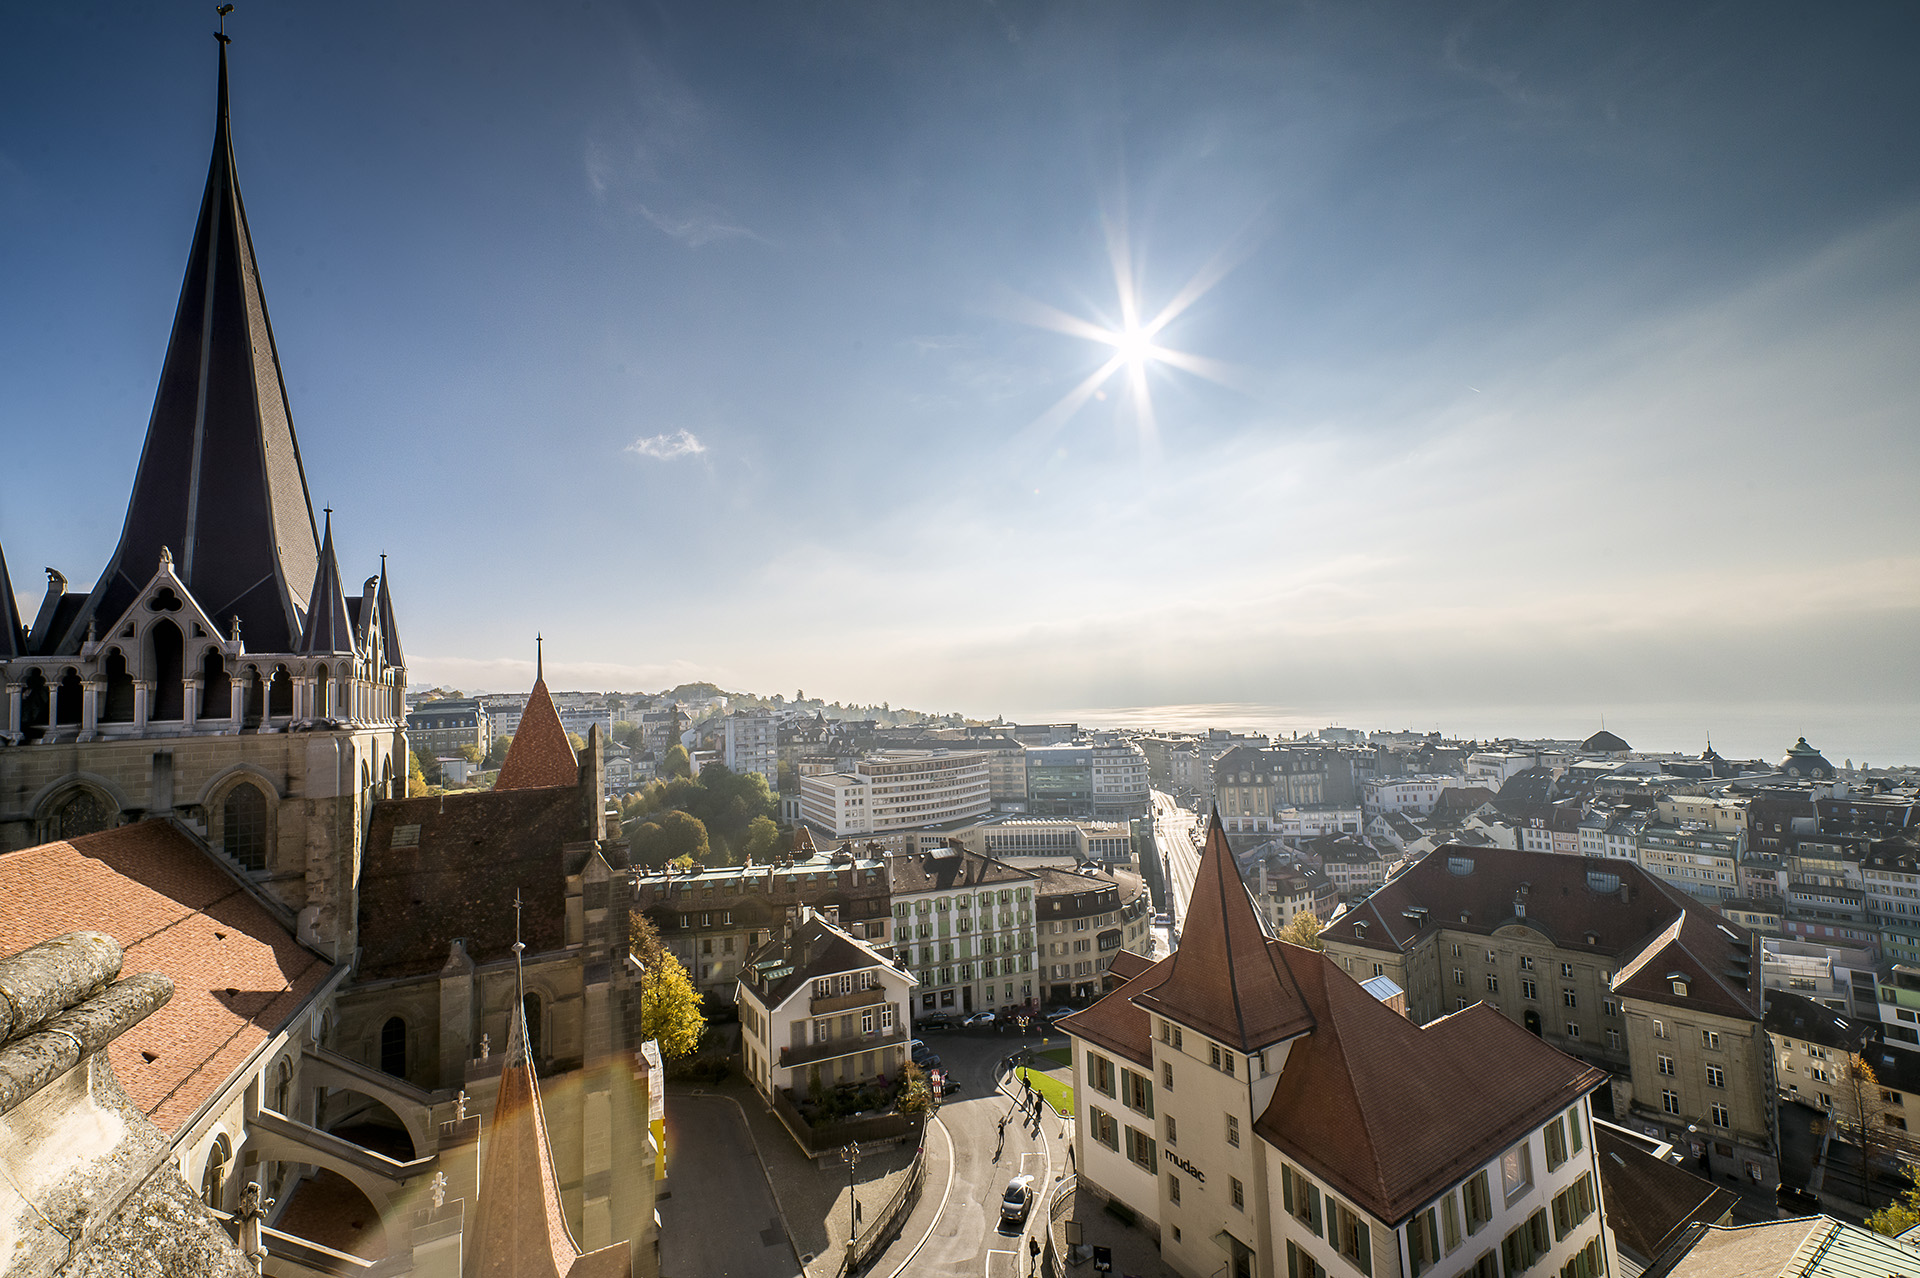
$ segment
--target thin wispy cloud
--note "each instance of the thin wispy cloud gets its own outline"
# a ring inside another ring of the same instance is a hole
[[[735,239],[745,239],[764,244],[769,243],[765,238],[750,229],[727,220],[724,214],[713,210],[696,210],[679,215],[657,210],[647,204],[638,204],[634,207],[653,227],[695,249],[713,242]]]
[[[682,429],[673,432],[640,438],[627,446],[625,451],[641,457],[659,460],[673,460],[684,457],[705,454],[708,450],[706,445],[688,430]]]

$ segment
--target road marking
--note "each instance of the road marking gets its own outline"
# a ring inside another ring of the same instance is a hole
[[[986,1252],[984,1273],[986,1278],[1018,1278],[1019,1270],[1019,1253],[1015,1251],[1005,1251],[990,1249]]]

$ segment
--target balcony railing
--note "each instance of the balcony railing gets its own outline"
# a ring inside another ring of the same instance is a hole
[[[844,994],[813,997],[810,1002],[810,1013],[816,1016],[855,1009],[887,1002],[889,995],[883,986],[875,986],[869,989],[857,990]]]
[[[783,1067],[797,1067],[870,1050],[877,1050],[906,1043],[908,1035],[904,1028],[896,1027],[894,1031],[838,1037],[797,1047],[785,1047],[781,1048],[779,1064]]]

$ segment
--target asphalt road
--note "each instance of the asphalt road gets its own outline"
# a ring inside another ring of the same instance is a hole
[[[1153,794],[1153,831],[1155,843],[1161,855],[1172,900],[1172,914],[1175,921],[1175,939],[1177,943],[1178,925],[1184,920],[1199,860],[1199,851],[1193,840],[1196,818],[1195,814],[1178,806],[1170,797],[1156,790]]]
[[[704,1278],[798,1278],[800,1272],[741,1113],[733,1100],[719,1096],[693,1096],[669,1091],[665,1106],[669,1148],[673,1151],[671,1197],[660,1203],[662,1274],[700,1275]]]
[[[1023,1045],[1040,1046],[1043,1036],[1020,1037],[981,1030],[926,1032],[927,1044],[942,1057],[943,1068],[961,1082],[961,1091],[944,1100],[938,1116],[952,1142],[952,1181],[930,1226],[914,1221],[868,1271],[876,1278],[930,1275],[966,1276],[1025,1274],[1029,1238],[1038,1238],[1044,1225],[1048,1192],[1066,1165],[1065,1123],[1048,1112],[1040,1120],[1040,1133],[994,1084],[999,1061]],[[1009,1179],[1021,1173],[1034,1174],[1036,1193],[1033,1207],[1019,1231],[1002,1230],[999,1219],[1000,1201]],[[938,1198],[945,1185],[928,1183],[927,1197]],[[1002,1134],[1000,1118],[1010,1116]]]

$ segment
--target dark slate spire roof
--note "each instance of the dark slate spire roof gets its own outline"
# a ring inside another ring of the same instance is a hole
[[[216,132],[206,189],[121,539],[86,608],[58,641],[58,650],[77,651],[89,615],[107,627],[136,600],[165,544],[173,549],[179,576],[206,612],[224,628],[238,614],[247,648],[259,652],[291,652],[302,633],[301,608],[312,590],[319,558],[305,478],[236,175],[230,136],[226,47],[221,44]]]
[[[1285,970],[1270,946],[1237,867],[1216,808],[1195,876],[1181,937],[1164,981],[1133,996],[1136,1004],[1243,1053],[1259,1050],[1313,1028],[1315,1018],[1291,972]]]
[[[389,666],[405,668],[405,661],[394,615],[386,568],[386,555],[382,554],[378,590],[378,617],[384,650],[384,659]]]
[[[25,640],[5,559],[4,550],[0,547],[0,660],[12,659],[23,655]]]
[[[297,652],[310,655],[355,652],[354,630],[343,589],[331,534],[331,508],[326,511],[324,541],[310,599],[307,606],[307,624]]]

